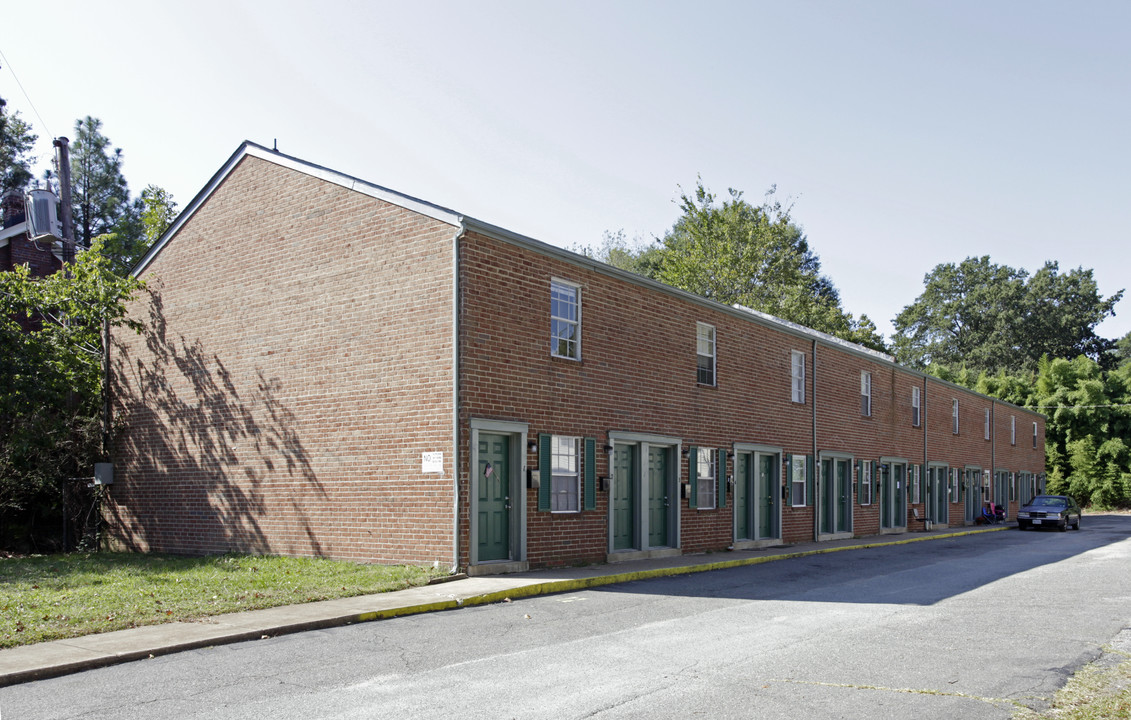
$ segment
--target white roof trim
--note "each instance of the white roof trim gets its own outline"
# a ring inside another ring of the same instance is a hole
[[[775,323],[789,327],[797,331],[828,343],[838,345],[856,352],[871,355],[886,362],[895,363],[895,357],[820,331],[744,306],[740,304],[733,304],[734,308],[761,318],[771,323]]]
[[[27,222],[21,222],[0,230],[0,241],[3,241],[3,245],[0,246],[6,245],[9,238],[26,234],[27,228]]]
[[[208,199],[245,157],[252,156],[410,210],[456,227],[461,225],[461,216],[453,211],[395,191],[266,148],[246,140],[186,207],[165,232],[140,259],[131,272],[135,276],[139,276],[160,252],[166,244]]]

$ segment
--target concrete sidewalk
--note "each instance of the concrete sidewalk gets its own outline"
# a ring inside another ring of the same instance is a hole
[[[751,550],[630,561],[621,563],[531,571],[513,574],[456,578],[446,582],[399,591],[214,616],[199,621],[162,624],[0,650],[0,687],[191,649],[336,626],[546,594],[570,591],[638,580],[737,567],[818,554],[893,545],[1005,530],[1014,524],[918,532]]]

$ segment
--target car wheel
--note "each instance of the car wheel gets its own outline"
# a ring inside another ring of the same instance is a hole
[[[1066,532],[1068,528],[1069,524],[1066,517],[1061,523],[1058,528],[1060,532]]]
[[[1081,522],[1082,516],[1078,516],[1073,528],[1075,531],[1079,531],[1081,526]]]

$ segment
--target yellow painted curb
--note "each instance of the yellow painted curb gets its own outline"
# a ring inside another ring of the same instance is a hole
[[[843,551],[891,546],[1006,530],[1008,526],[959,531],[935,535],[836,547],[820,548],[776,555],[728,560],[702,564],[651,569],[584,578],[547,581],[465,598],[461,601],[447,601],[364,614],[359,620],[373,620],[465,606],[475,606],[496,603],[504,600],[579,590],[646,579],[726,569]]]

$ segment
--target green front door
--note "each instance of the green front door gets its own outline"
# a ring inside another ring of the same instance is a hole
[[[834,531],[835,525],[835,496],[834,461],[826,459],[821,462],[819,478],[820,526],[820,533],[830,533]]]
[[[776,455],[757,455],[757,488],[758,512],[757,535],[758,539],[768,539],[778,537],[776,525],[776,473],[779,466]]]
[[[930,469],[928,474],[929,480],[927,517],[936,523],[948,523],[949,498],[948,483],[949,469],[940,467]]]
[[[648,454],[649,458],[648,467],[648,547],[665,547],[669,545],[669,499],[667,490],[668,482],[668,448],[650,447]]]
[[[734,493],[735,515],[735,539],[740,540],[754,540],[755,534],[751,521],[753,519],[752,502],[756,497],[753,487],[753,478],[751,456],[747,453],[738,453],[735,457],[735,480]]]
[[[634,446],[616,445],[614,450],[613,469],[613,549],[617,551],[636,548],[636,524],[635,520],[637,513],[636,487],[637,465],[636,461],[638,449]]]
[[[968,523],[974,523],[980,515],[981,505],[981,494],[980,490],[981,484],[980,471],[976,470],[966,470],[965,475],[965,485],[964,489],[965,499],[965,521]]]
[[[478,561],[485,561],[510,559],[510,440],[509,436],[480,433],[478,445],[478,519]]]
[[[937,496],[935,492],[938,468],[928,468],[925,479],[925,518],[937,522]]]
[[[838,460],[834,461],[835,469],[835,483],[834,492],[836,504],[835,521],[836,532],[842,533],[851,531],[851,479],[850,464],[848,460]]]
[[[879,501],[881,509],[881,528],[892,528],[892,508],[891,504],[892,490],[892,469],[890,465],[885,464],[881,464],[878,469],[880,475],[879,482]]]
[[[893,527],[906,527],[908,489],[907,476],[907,466],[903,464],[892,464],[892,517]]]

